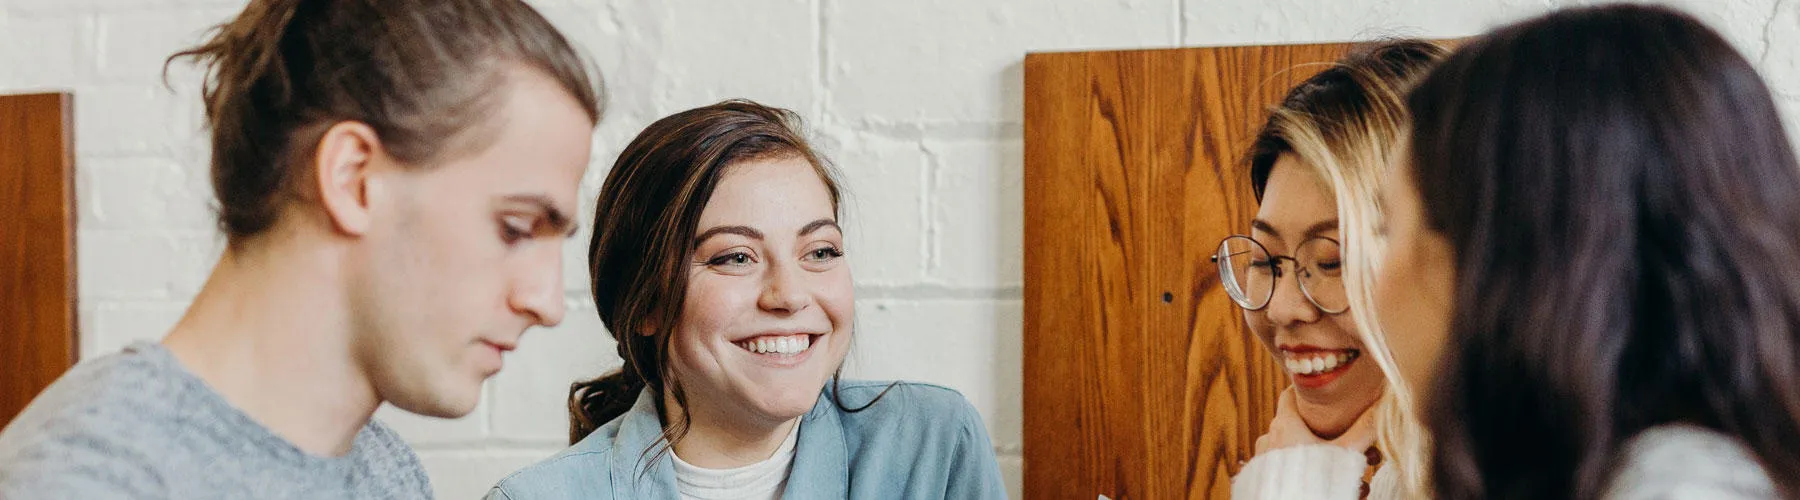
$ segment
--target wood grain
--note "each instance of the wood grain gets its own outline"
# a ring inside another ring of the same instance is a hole
[[[75,222],[73,177],[72,96],[66,94],[0,95],[0,208],[0,253],[0,427],[11,421],[35,395],[75,364],[77,355],[76,326]]]
[[[1026,498],[1120,499],[1223,498],[1229,495],[1229,481],[1273,415],[1275,398],[1287,382],[1266,351],[1246,332],[1241,313],[1226,297],[1208,257],[1223,236],[1245,232],[1255,209],[1246,167],[1239,161],[1268,109],[1293,85],[1344,54],[1348,44],[1300,45],[1040,54],[1026,56],[1025,73],[1024,490]]]

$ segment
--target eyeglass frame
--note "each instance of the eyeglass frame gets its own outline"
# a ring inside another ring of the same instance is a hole
[[[1283,260],[1292,262],[1296,273],[1303,271],[1304,267],[1297,258],[1287,255],[1278,255],[1268,251],[1268,247],[1250,235],[1235,234],[1221,239],[1214,253],[1209,257],[1209,261],[1218,269],[1220,255],[1224,250],[1227,242],[1233,238],[1243,238],[1260,248],[1270,256],[1274,279],[1271,285],[1268,299],[1260,306],[1253,308],[1247,306],[1231,295],[1229,288],[1226,291],[1233,304],[1246,311],[1260,311],[1268,308],[1272,303],[1282,275],[1282,264]],[[1302,294],[1312,306],[1324,313],[1332,315],[1343,314],[1349,310],[1348,300],[1343,308],[1335,311],[1320,304],[1300,277],[1296,276],[1296,283]],[[1317,240],[1324,240],[1338,247],[1341,251],[1342,243],[1334,238],[1323,236],[1315,236],[1301,242],[1296,248],[1300,248]],[[1221,278],[1221,286],[1225,285]]]

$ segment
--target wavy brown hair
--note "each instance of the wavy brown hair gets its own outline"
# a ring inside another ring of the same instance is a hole
[[[234,246],[272,226],[287,204],[300,198],[318,141],[333,124],[349,121],[364,123],[375,131],[385,151],[404,163],[422,168],[485,146],[499,126],[489,118],[500,104],[507,65],[521,65],[546,74],[582,106],[590,120],[597,122],[602,114],[598,75],[556,29],[527,4],[517,0],[254,0],[234,19],[216,27],[205,43],[170,56],[165,66],[183,58],[197,61],[208,72],[203,92],[207,122],[212,134],[211,169],[220,227]]]
[[[688,403],[681,383],[672,376],[670,347],[683,310],[688,283],[686,268],[696,245],[695,236],[701,215],[722,177],[733,165],[764,159],[800,158],[811,164],[828,191],[834,213],[841,218],[841,190],[836,169],[809,144],[796,113],[743,100],[732,100],[671,115],[649,125],[624,149],[599,192],[588,258],[594,302],[601,320],[614,339],[623,365],[617,372],[572,384],[569,397],[571,445],[629,411],[641,393],[669,394],[685,413]],[[670,449],[685,436],[689,419],[684,415],[665,423],[661,445],[655,453]],[[653,397],[659,416],[668,414],[662,397]],[[833,389],[833,402],[848,412],[866,408],[846,408]]]
[[[1800,496],[1800,267],[1800,168],[1769,90],[1752,66],[1721,36],[1687,14],[1661,7],[1623,5],[1565,10],[1499,29],[1459,49],[1408,97],[1414,121],[1411,169],[1427,227],[1447,240],[1454,256],[1453,313],[1435,385],[1425,400],[1433,443],[1436,498],[1597,498],[1603,496],[1626,457],[1629,440],[1652,427],[1684,423],[1727,435],[1748,449],[1784,497]]]

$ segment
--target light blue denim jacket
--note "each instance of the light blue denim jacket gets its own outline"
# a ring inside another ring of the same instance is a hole
[[[1000,499],[1006,496],[989,437],[975,409],[957,391],[934,385],[902,382],[866,410],[853,413],[840,409],[830,398],[830,383],[800,423],[796,454],[782,499]],[[660,441],[662,425],[650,395],[641,393],[631,410],[555,456],[521,470],[500,481],[488,494],[488,500],[593,499],[672,499],[678,497],[673,461],[666,452],[649,464],[645,451]],[[841,385],[845,407],[861,408],[890,383],[846,380]]]

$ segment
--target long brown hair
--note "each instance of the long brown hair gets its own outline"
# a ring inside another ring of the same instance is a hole
[[[1800,362],[1800,197],[1800,169],[1771,94],[1752,66],[1722,37],[1689,15],[1661,7],[1622,5],[1566,10],[1499,29],[1459,49],[1408,97],[1414,121],[1411,170],[1427,227],[1450,243],[1455,265],[1450,330],[1428,403],[1437,498],[1597,498],[1610,488],[1632,438],[1651,428],[1680,422],[1731,436],[1750,451],[1785,498],[1800,495]]]
[[[481,147],[493,134],[495,126],[476,126],[498,106],[506,64],[522,65],[550,76],[597,122],[602,112],[598,76],[558,31],[529,6],[518,0],[254,0],[234,19],[216,27],[207,42],[172,55],[164,65],[189,57],[203,65],[208,73],[203,93],[207,121],[212,133],[211,168],[220,226],[234,245],[271,227],[286,204],[298,198],[317,142],[334,123],[359,121],[374,129],[387,153],[407,164],[426,168],[451,155]]]
[[[671,395],[684,413],[664,427],[664,451],[682,439],[687,429],[687,401],[680,382],[671,376],[670,345],[681,316],[688,283],[686,268],[701,214],[721,178],[731,166],[752,160],[799,157],[812,165],[829,193],[833,212],[841,217],[841,188],[835,168],[808,143],[797,113],[744,100],[732,100],[675,114],[652,123],[623,150],[599,193],[589,254],[593,296],[599,316],[617,343],[618,354],[625,362],[619,371],[591,380],[573,383],[570,392],[570,443],[576,443],[602,425],[628,412],[641,392]],[[662,397],[654,397],[659,416],[666,414]],[[843,405],[833,390],[834,402]]]

